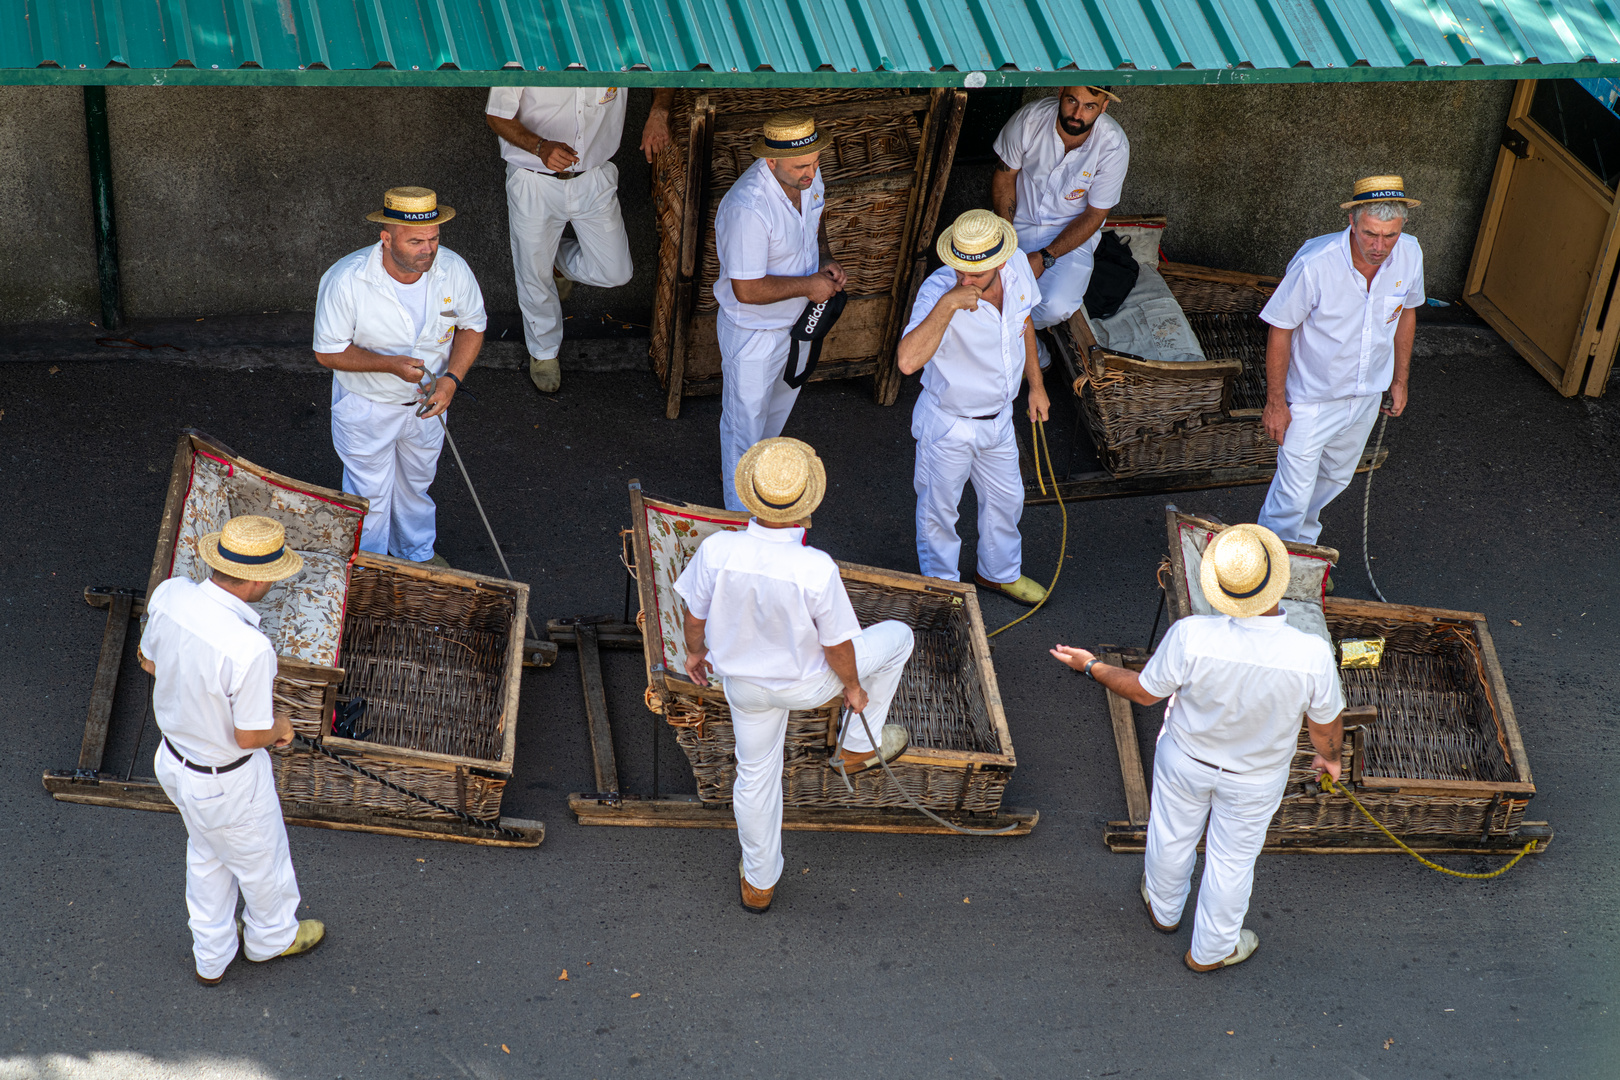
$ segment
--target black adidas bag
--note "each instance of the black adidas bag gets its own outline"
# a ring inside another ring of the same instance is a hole
[[[1139,265],[1131,254],[1128,242],[1124,241],[1112,230],[1103,232],[1101,241],[1094,252],[1094,268],[1084,298],[1085,309],[1091,319],[1104,319],[1116,314],[1134,287],[1139,277]]]

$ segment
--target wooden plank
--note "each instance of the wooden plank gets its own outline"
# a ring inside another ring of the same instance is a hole
[[[522,583],[515,583],[518,589],[509,631],[508,654],[506,662],[505,697],[499,721],[502,743],[501,763],[503,771],[510,773],[515,763],[516,736],[521,690],[522,670],[529,654],[525,628],[529,623],[528,613],[529,587]],[[556,660],[553,652],[551,659]]]
[[[591,623],[595,632],[598,648],[611,648],[641,650],[644,644],[641,633],[636,624],[613,621],[596,622],[592,619]],[[576,624],[574,620],[553,619],[546,622],[548,640],[556,646],[577,646]]]
[[[882,116],[921,112],[929,107],[929,97],[925,94],[909,94],[815,107],[812,111],[818,123],[851,117]],[[745,130],[759,127],[765,119],[774,114],[775,110],[732,112],[717,115],[715,128],[719,131]]]
[[[118,594],[111,599],[97,668],[93,683],[78,763],[78,769],[93,772],[99,770],[103,760],[109,725],[131,614],[132,598],[126,594]]]
[[[991,652],[975,590],[966,594],[964,600],[973,632],[971,640],[975,663],[979,670],[984,697],[1006,766],[1011,767],[1016,764],[1015,750],[1010,734],[1010,729],[999,690],[999,685],[991,657]]]
[[[507,837],[459,822],[391,817],[356,809],[282,800],[283,819],[289,825],[465,843],[495,847],[528,848],[540,845],[546,828],[542,822],[502,817],[499,824],[522,834],[521,838]],[[75,778],[71,772],[47,771],[43,778],[45,788],[59,801],[88,805],[177,813],[156,779],[140,778],[128,781],[88,781]]]
[[[523,647],[523,666],[528,667],[550,667],[555,663],[558,656],[558,643],[551,641],[542,641],[534,639],[525,639]]]
[[[693,311],[696,301],[696,275],[701,246],[701,196],[707,161],[707,142],[705,134],[713,119],[713,110],[708,105],[708,96],[702,93],[696,100],[690,121],[679,255],[679,269],[676,289],[674,322],[666,371],[666,418],[678,419],[684,389],[686,365]]]
[[[1403,837],[1410,847],[1424,855],[1466,854],[1514,856],[1530,841],[1537,842],[1532,854],[1544,854],[1554,837],[1554,830],[1545,822],[1524,822],[1515,834],[1480,837],[1478,833]],[[1270,833],[1262,850],[1269,853],[1291,852],[1301,854],[1400,854],[1401,850],[1376,831],[1370,833],[1327,836],[1308,834],[1282,837]],[[1140,854],[1146,849],[1146,829],[1128,822],[1108,822],[1103,831],[1104,842],[1113,853]],[[1197,849],[1204,850],[1201,841]]]
[[[1130,822],[1145,826],[1148,820],[1150,801],[1131,704],[1127,699],[1111,691],[1105,691],[1125,795],[1127,815]],[[1110,653],[1102,657],[1104,663],[1122,667],[1122,659],[1118,654]]]
[[[1483,616],[1472,622],[1486,675],[1497,709],[1497,714],[1502,724],[1518,780],[1533,785],[1533,777],[1528,758],[1493,640]]]
[[[942,138],[933,176],[929,178],[929,193],[923,218],[915,237],[912,252],[914,257],[925,257],[927,249],[933,242],[939,215],[952,171],[967,100],[966,91],[957,90],[952,93],[949,105],[950,112]]]
[[[619,785],[616,761],[601,669],[596,626],[582,622],[575,627],[580,671],[597,788],[598,792],[618,792]]]
[[[1361,616],[1373,618],[1391,618],[1403,621],[1413,621],[1431,624],[1439,622],[1470,624],[1485,620],[1481,613],[1411,605],[1397,604],[1327,595],[1324,599],[1324,612],[1330,616]]]
[[[830,203],[834,198],[851,199],[874,193],[884,193],[910,189],[915,192],[914,178],[919,174],[914,170],[895,170],[888,172],[866,175],[826,182],[824,188],[826,201]]]
[[[704,804],[694,797],[643,799],[628,797],[615,805],[586,794],[570,794],[569,807],[581,825],[736,829],[730,805]],[[911,809],[825,807],[813,808],[784,807],[782,829],[789,831],[816,831],[943,835],[959,835]],[[1026,836],[1039,821],[1039,811],[1009,808],[995,815],[978,815],[956,812],[939,815],[966,828],[995,829],[1011,825],[1019,826],[1001,836]]]
[[[1472,781],[1394,777],[1366,775],[1364,779],[1364,790],[1371,793],[1434,796],[1451,796],[1471,798],[1488,798],[1497,793],[1516,796],[1533,796],[1536,792],[1535,784],[1515,781]]]
[[[888,290],[888,304],[877,350],[879,367],[873,382],[873,395],[878,404],[888,407],[897,399],[901,377],[897,366],[896,345],[907,314],[901,310],[902,297],[910,284],[909,261],[902,254],[912,250],[915,232],[922,216],[922,201],[927,190],[940,127],[939,106],[945,92],[937,88],[928,92],[929,105],[923,120],[907,201],[907,208],[898,242],[901,257],[896,259]]]
[[[154,557],[149,572],[146,595],[150,595],[170,574],[185,499],[189,491],[191,474],[194,457],[192,435],[183,432],[177,441]]]
[[[1174,503],[1166,506],[1167,549],[1171,565],[1173,593],[1166,598],[1166,607],[1172,623],[1191,614],[1190,591],[1185,560],[1183,556],[1180,534],[1181,515]]]
[[[83,597],[88,606],[100,609],[108,608],[114,596],[121,593],[127,595],[131,601],[130,617],[138,617],[144,614],[146,607],[145,594],[139,590],[123,589],[107,586],[86,586],[83,592]]]
[[[1210,469],[1186,470],[1170,474],[1117,478],[1103,470],[1059,480],[1056,494],[1049,490],[1044,496],[1034,486],[1026,486],[1025,506],[1055,503],[1060,494],[1063,502],[1166,494],[1176,492],[1269,483],[1275,471],[1274,467],[1257,466]],[[1355,472],[1361,473],[1385,465],[1390,449],[1380,448],[1375,461],[1370,451],[1364,452]]]

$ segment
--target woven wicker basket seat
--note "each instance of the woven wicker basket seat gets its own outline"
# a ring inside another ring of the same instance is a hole
[[[899,783],[916,801],[932,809],[995,813],[1016,763],[972,586],[840,563],[845,585],[862,626],[893,618],[912,626],[917,642],[886,721],[907,727],[912,747],[892,765]],[[692,767],[700,798],[706,802],[729,803],[735,772],[734,742],[729,710],[718,682],[698,687],[685,679],[684,607],[672,587],[703,539],[717,531],[744,527],[747,515],[644,497],[632,483],[634,566],[642,602],[643,642],[649,682],[648,706],[665,717]],[[829,766],[840,700],[835,698],[819,707],[790,713],[783,776],[785,804],[803,807],[902,807],[909,803],[879,769],[852,776],[853,794]]]
[[[366,500],[293,480],[258,467],[202,433],[188,432],[178,444],[170,494],[178,509],[161,533],[148,589],[173,573],[202,578],[199,539],[235,514],[260,513],[283,522],[289,546],[305,555],[305,573],[278,585],[259,606],[262,625],[279,654],[272,707],[302,735],[405,788],[479,818],[498,818],[503,788],[512,771],[527,586],[455,571],[430,569],[357,550]],[[459,819],[373,781],[296,742],[271,754],[278,790],[284,802],[366,810],[403,818]],[[333,735],[334,708],[361,697],[366,704],[357,724],[363,740]]]
[[[1279,279],[1203,268],[1159,259],[1156,267],[1192,329],[1205,356],[1204,361],[1166,362],[1151,357],[1112,352],[1097,343],[1082,312],[1055,329],[1071,361],[1074,392],[1104,467],[1116,477],[1172,474],[1183,470],[1275,465],[1276,447],[1259,422],[1266,395],[1264,361],[1267,327],[1257,316]],[[1139,217],[1110,220],[1125,230],[1151,222],[1162,233],[1164,218]]]
[[[1348,710],[1375,710],[1346,736],[1342,776],[1356,785],[1363,805],[1395,833],[1406,837],[1506,835],[1517,831],[1535,789],[1483,615],[1328,597],[1320,601],[1327,633],[1336,648],[1345,639],[1381,637],[1385,640],[1383,660],[1375,669],[1339,669]],[[1311,763],[1315,752],[1303,725],[1286,792],[1271,826],[1272,837],[1310,835],[1376,836],[1376,830],[1342,797],[1317,793]],[[1181,538],[1187,529],[1219,531],[1220,523],[1171,509],[1166,513],[1171,545],[1168,603],[1174,619],[1194,613],[1187,600],[1189,585],[1196,587],[1197,567],[1188,561]],[[1338,559],[1334,550],[1289,544],[1293,557]]]

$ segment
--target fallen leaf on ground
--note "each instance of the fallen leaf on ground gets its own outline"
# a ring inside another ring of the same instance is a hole
[[[630,995],[631,999],[639,998],[642,994],[639,992],[635,992]]]
[[[557,981],[569,981],[569,974],[567,969],[563,969]]]
[[[501,1048],[504,1053],[510,1054],[511,1052],[506,1044],[501,1044]]]
[[[1522,623],[1518,620],[1514,619],[1510,619],[1511,625],[1516,626],[1522,626]]]
[[[419,863],[425,863],[426,860],[423,858],[417,858],[415,861]]]
[[[53,374],[53,375],[59,373],[60,369],[58,366],[53,365],[48,369],[48,373]]]
[[[971,902],[970,899],[965,897],[963,901],[964,904],[968,904]]]
[[[1390,1049],[1394,1041],[1394,1038],[1387,1038],[1384,1043],[1383,1048],[1386,1051]]]
[[[1232,1030],[1229,1030],[1225,1033],[1229,1035],[1234,1035],[1236,1031]]]

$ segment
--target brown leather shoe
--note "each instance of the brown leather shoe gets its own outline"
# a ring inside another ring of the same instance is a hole
[[[1173,934],[1178,930],[1180,922],[1167,926],[1159,922],[1153,911],[1146,884],[1145,872],[1141,881],[1141,895],[1151,924],[1156,931],[1166,934]]]
[[[1244,927],[1240,932],[1239,940],[1232,954],[1220,961],[1210,964],[1201,964],[1193,959],[1189,950],[1184,957],[1184,962],[1189,969],[1195,972],[1204,973],[1235,965],[1249,958],[1258,947],[1258,936],[1252,931]]]
[[[219,985],[223,979],[223,973],[219,976],[211,978],[204,977],[199,972],[195,972],[195,977],[198,983],[207,987],[213,987]]]
[[[758,914],[762,914],[768,910],[772,902],[774,893],[774,886],[767,889],[758,889],[749,883],[743,871],[743,863],[739,860],[739,875],[741,903],[745,910]]]

